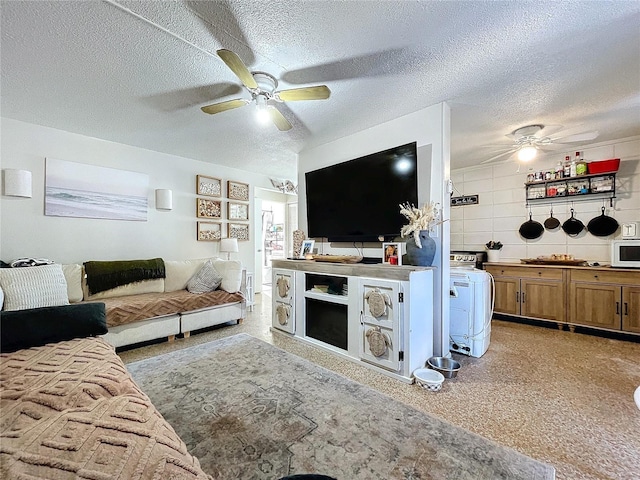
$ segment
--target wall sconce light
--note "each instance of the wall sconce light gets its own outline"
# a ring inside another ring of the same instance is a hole
[[[156,209],[161,210],[172,210],[172,190],[168,189],[156,189],[155,191],[156,205]]]
[[[3,169],[4,177],[4,196],[11,196],[31,198],[32,196],[32,174],[30,171],[14,169]]]
[[[227,254],[227,260],[231,259],[230,258],[230,253],[234,252],[238,252],[238,242],[237,238],[222,238],[220,244],[220,249],[219,249],[221,253],[226,252]]]

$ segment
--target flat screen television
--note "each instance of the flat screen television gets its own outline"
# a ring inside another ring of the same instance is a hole
[[[418,205],[417,145],[413,142],[306,173],[306,197],[308,232],[310,238],[326,237],[328,241],[339,242],[361,242],[385,240],[398,236],[406,220],[399,212],[399,204],[407,202]]]

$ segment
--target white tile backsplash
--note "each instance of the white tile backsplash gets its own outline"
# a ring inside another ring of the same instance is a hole
[[[516,165],[510,163],[453,171],[451,176],[460,192],[453,195],[480,194],[479,205],[451,208],[451,250],[483,250],[485,243],[491,240],[500,241],[504,244],[501,254],[501,261],[518,261],[522,258],[533,258],[554,253],[571,253],[577,258],[604,263],[610,262],[610,240],[619,237],[620,230],[611,237],[596,237],[586,230],[576,237],[570,237],[560,228],[553,231],[545,230],[541,238],[534,240],[523,239],[518,232],[519,226],[529,218],[524,185],[528,171],[525,167],[516,175]],[[554,168],[558,160],[563,160],[565,155],[573,156],[576,151],[582,151],[586,160],[604,160],[610,158],[621,158],[621,167],[617,177],[615,207],[609,207],[609,199],[604,202],[606,214],[612,216],[620,223],[631,221],[640,221],[640,139],[636,138],[609,145],[577,146],[573,151],[550,154],[536,160],[535,170],[544,170]],[[532,218],[542,224],[549,216],[552,207],[554,216],[562,223],[570,217],[570,208],[574,208],[575,216],[586,225],[593,218],[601,214],[603,199],[558,200],[548,203],[531,203]]]

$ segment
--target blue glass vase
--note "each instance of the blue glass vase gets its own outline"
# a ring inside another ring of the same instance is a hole
[[[416,245],[414,238],[409,238],[406,243],[406,257],[409,265],[420,266],[431,266],[436,252],[436,241],[430,237],[428,230],[420,230],[419,235],[422,247],[421,248]]]

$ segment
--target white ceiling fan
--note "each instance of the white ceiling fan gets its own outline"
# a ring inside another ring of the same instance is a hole
[[[291,124],[275,106],[275,104],[287,101],[320,100],[329,98],[331,92],[326,85],[322,85],[277,91],[278,81],[273,75],[260,71],[250,72],[242,60],[233,51],[222,49],[216,52],[227,66],[231,69],[251,95],[251,99],[236,99],[212,104],[200,108],[204,113],[215,114],[244,106],[251,103],[255,104],[258,110],[259,118],[272,121],[280,131],[286,131],[292,128]]]
[[[550,151],[569,143],[578,143],[593,140],[600,134],[596,131],[586,132],[578,134],[563,136],[540,135],[545,128],[545,125],[539,124],[534,124],[518,128],[506,136],[513,140],[513,145],[505,145],[508,149],[490,158],[481,162],[481,164],[491,163],[517,152],[517,159],[521,162],[527,162],[533,160],[537,154],[538,150],[545,151]],[[510,161],[511,157],[507,159],[502,161]]]

